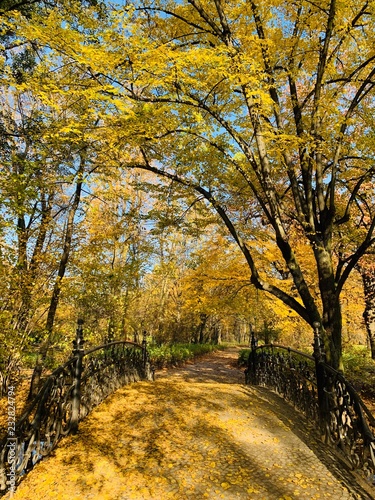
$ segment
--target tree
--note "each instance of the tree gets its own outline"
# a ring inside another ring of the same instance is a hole
[[[108,21],[79,19],[90,31],[90,38],[67,16],[55,12],[48,19],[19,22],[24,36],[50,47],[49,59],[55,54],[59,61],[84,69],[85,84],[90,80],[90,99],[96,106],[111,103],[112,113],[101,114],[107,133],[102,161],[109,168],[142,168],[186,187],[186,193],[197,192],[216,212],[241,250],[250,270],[252,283],[259,289],[278,298],[311,326],[318,321],[325,344],[328,362],[341,369],[342,325],[340,297],[344,284],[361,257],[374,243],[375,222],[373,200],[360,208],[365,211],[366,225],[358,224],[358,245],[349,256],[343,253],[340,245],[351,217],[356,216],[365,185],[374,178],[373,151],[369,146],[373,136],[373,124],[370,118],[374,105],[374,36],[372,28],[373,3],[367,1],[339,3],[329,0],[317,5],[307,1],[285,2],[274,0],[270,3],[192,0],[173,3],[160,0],[153,2],[128,2],[125,9],[112,8]],[[267,229],[288,273],[281,286],[274,285],[275,270],[260,259],[262,243],[255,238],[262,226]],[[291,236],[296,233],[308,245],[313,256],[318,285],[317,297],[307,281],[303,255],[298,257]],[[76,81],[66,83],[55,92],[70,88],[77,91]]]
[[[79,309],[87,327],[95,329],[102,334],[100,341],[129,338],[132,331],[129,324],[134,318],[133,303],[142,295],[145,270],[152,251],[152,245],[144,226],[144,194],[133,186],[135,176],[128,172],[113,171],[112,175],[106,174],[98,177],[85,204],[85,215],[79,226],[79,244],[72,263],[71,277],[73,282],[70,288],[71,299]],[[141,333],[137,327],[137,335]]]
[[[80,156],[79,163],[76,174],[75,190],[68,210],[65,230],[63,231],[62,246],[63,246],[60,258],[57,272],[48,309],[45,330],[45,339],[40,349],[38,358],[31,381],[30,392],[30,397],[36,395],[38,388],[45,361],[47,357],[48,350],[52,341],[52,337],[54,324],[61,291],[61,283],[65,275],[71,252],[73,234],[75,217],[80,204],[83,183],[86,164],[86,150],[84,149]]]
[[[242,250],[252,273],[251,279],[255,286],[276,296],[293,309],[311,325],[316,321],[321,323],[329,362],[337,368],[341,366],[341,323],[340,294],[344,284],[358,260],[374,241],[373,234],[375,221],[372,206],[366,215],[371,221],[358,247],[352,255],[335,263],[333,248],[338,242],[338,228],[343,231],[364,183],[373,177],[372,159],[363,155],[356,131],[372,133],[371,124],[362,117],[363,109],[371,107],[374,76],[372,34],[365,31],[372,11],[368,3],[339,5],[333,0],[322,8],[303,2],[283,4],[275,1],[271,7],[250,2],[239,7],[229,2],[201,3],[191,0],[173,7],[163,2],[151,5],[138,4],[137,29],[147,36],[149,43],[140,55],[135,55],[138,39],[129,44],[129,72],[115,73],[114,77],[135,101],[154,104],[154,119],[163,116],[164,127],[158,137],[141,145],[143,167],[195,189],[207,199],[219,214]],[[250,243],[243,238],[243,220],[231,211],[230,201],[236,201],[231,191],[236,187],[242,189],[243,200],[256,203],[260,216],[273,230],[273,239],[279,249],[298,293],[299,299],[268,282],[258,268]],[[290,233],[296,226],[313,250],[319,282],[319,302],[315,299],[306,281],[303,269],[290,242]],[[344,211],[339,210],[338,197],[345,200]],[[164,155],[167,143],[169,156]],[[161,169],[156,162],[164,163]]]
[[[76,137],[67,138],[67,131],[69,99],[54,101],[50,94],[43,102],[38,98],[38,92],[31,92],[27,82],[34,77],[34,71],[40,70],[43,54],[39,53],[36,45],[18,37],[14,28],[18,16],[22,15],[30,21],[34,15],[46,15],[58,2],[8,0],[1,2],[0,8],[2,55],[0,132],[1,183],[0,202],[2,275],[6,273],[1,319],[4,353],[0,351],[0,365],[5,365],[4,358],[11,366],[13,357],[17,358],[30,344],[47,336],[47,342],[42,345],[41,360],[45,359],[51,339],[60,290],[60,284],[68,262],[74,215],[75,201],[70,208],[65,205],[66,193],[62,187],[70,183],[72,158],[77,154]],[[64,217],[67,209],[69,212],[63,245],[63,254],[58,264],[59,224]],[[57,277],[47,309],[49,287],[56,273]],[[41,326],[46,313],[46,324]],[[41,86],[45,83],[38,76]]]
[[[371,356],[375,361],[375,273],[374,262],[369,261],[367,256],[367,262],[364,258],[358,265],[358,269],[362,279],[365,299],[365,309],[363,315],[366,328],[369,345],[370,345]]]

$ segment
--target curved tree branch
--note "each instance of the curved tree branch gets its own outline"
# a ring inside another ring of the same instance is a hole
[[[261,279],[258,272],[256,265],[249,249],[238,233],[234,225],[228,216],[225,209],[220,205],[210,191],[190,180],[184,178],[174,173],[169,172],[152,165],[148,159],[145,151],[141,149],[144,162],[124,165],[127,168],[137,168],[152,172],[160,176],[167,178],[196,191],[202,195],[210,204],[223,221],[230,233],[242,252],[251,271],[251,283],[257,288],[267,292],[278,298],[285,304],[299,314],[307,323],[312,324],[316,319],[316,317],[312,317],[304,306],[297,301],[296,299],[277,287]]]

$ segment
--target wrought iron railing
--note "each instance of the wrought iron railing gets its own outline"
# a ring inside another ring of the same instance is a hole
[[[62,366],[58,368],[49,376],[33,401],[15,424],[15,432],[8,433],[0,444],[0,496],[8,490],[12,490],[22,476],[34,467],[39,460],[50,453],[62,437],[68,434],[77,432],[78,424],[90,411],[110,394],[122,386],[141,379],[153,380],[153,371],[149,362],[145,336],[142,345],[126,341],[113,342],[84,351],[83,346],[82,323],[79,323],[76,339],[74,343],[74,356]]]
[[[271,344],[263,346],[253,346],[249,356],[248,365],[245,371],[245,377],[246,383],[271,387],[284,398],[292,403],[310,419],[318,424],[324,442],[334,447],[349,466],[354,470],[359,471],[373,486],[375,475],[375,419],[353,387],[341,374],[320,359],[281,345]]]
[[[270,344],[270,345],[258,347],[250,352],[248,367],[245,372],[246,383],[271,387],[277,391],[283,398],[291,402],[310,418],[314,419],[318,419],[319,412],[317,388],[314,358],[298,351],[283,346]]]

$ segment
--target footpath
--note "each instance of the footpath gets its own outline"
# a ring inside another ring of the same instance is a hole
[[[139,382],[123,388],[108,398],[81,423],[78,434],[64,439],[52,455],[38,464],[17,489],[13,500],[169,500],[239,499],[292,500],[327,499],[338,500],[372,498],[362,492],[342,465],[314,439],[304,418],[275,394],[263,388],[245,386],[243,371],[236,368],[237,350],[233,348],[204,358],[180,368],[157,372],[155,382]]]

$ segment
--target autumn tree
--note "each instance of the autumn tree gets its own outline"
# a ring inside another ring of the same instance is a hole
[[[365,304],[365,308],[363,314],[363,316],[366,328],[368,341],[370,346],[371,355],[372,359],[375,359],[375,269],[374,262],[365,258],[358,264],[358,269],[362,279],[364,292]]]
[[[189,331],[195,342],[200,343],[208,341],[220,343],[220,339],[235,340],[239,343],[249,343],[251,323],[258,332],[262,316],[262,309],[265,305],[263,300],[257,296],[255,289],[249,281],[249,272],[241,258],[239,250],[216,225],[206,229],[205,233],[190,251],[190,257],[181,283],[184,315],[191,318]]]
[[[140,166],[173,179],[201,193],[217,212],[240,247],[251,270],[251,281],[258,288],[274,295],[294,310],[310,324],[319,322],[324,336],[328,359],[333,366],[340,367],[342,326],[340,294],[349,275],[360,258],[374,242],[373,232],[375,222],[372,204],[365,215],[370,221],[361,241],[351,255],[335,259],[333,251],[361,193],[363,185],[373,178],[372,158],[363,149],[357,132],[371,134],[373,130],[365,112],[373,106],[374,69],[373,36],[371,28],[372,5],[367,2],[338,4],[333,0],[317,7],[306,2],[261,4],[252,1],[241,5],[230,2],[199,2],[191,0],[174,6],[166,2],[135,4],[132,24],[135,35],[123,42],[128,51],[123,66],[110,74],[97,75],[105,81],[115,81],[127,96],[152,108],[152,117],[161,131],[146,138],[140,146]],[[244,207],[256,203],[259,215],[253,224],[269,224],[298,296],[272,284],[255,260],[251,238],[246,237],[243,215],[237,215],[238,198],[242,198]],[[311,246],[318,276],[319,300],[315,299],[305,279],[302,261],[298,260],[290,239],[290,230],[296,228]],[[146,38],[148,42],[140,51],[140,41]],[[340,211],[343,197],[346,205]]]
[[[345,283],[361,257],[374,244],[374,202],[360,203],[366,185],[374,179],[373,152],[371,148],[374,78],[373,3],[368,1],[339,3],[335,0],[329,0],[315,4],[302,0],[295,2],[247,2],[192,0],[177,2],[158,0],[151,3],[142,1],[127,2],[124,8],[111,7],[105,21],[98,16],[77,15],[71,7],[30,21],[20,17],[17,21],[24,38],[49,48],[48,58],[78,69],[81,81],[56,81],[52,69],[45,68],[55,92],[82,92],[99,111],[103,127],[101,165],[107,168],[142,168],[182,186],[187,196],[197,192],[218,215],[241,250],[250,271],[250,281],[256,287],[280,300],[309,324],[319,323],[329,363],[341,369],[342,321],[340,297]],[[281,284],[275,284],[275,268],[261,260],[262,242],[255,236],[261,227],[267,228],[270,240],[286,268]],[[297,232],[313,256],[317,286],[307,280],[304,255],[298,255],[292,236]],[[358,219],[356,244],[349,254],[342,251],[342,238],[353,217]],[[359,203],[367,226],[357,218]]]
[[[4,353],[0,353],[4,370],[9,372],[13,359],[18,359],[21,352],[36,340],[41,331],[40,319],[44,314],[46,297],[50,275],[54,272],[53,259],[55,251],[55,231],[62,208],[58,206],[61,201],[61,193],[57,180],[62,173],[61,166],[62,149],[58,152],[52,150],[51,145],[46,143],[43,137],[51,121],[43,119],[43,107],[26,93],[3,93],[3,97],[1,117],[2,141],[0,153],[2,186],[0,190],[1,208],[0,216],[3,240],[1,251],[3,261],[2,270],[2,281],[5,285],[2,291],[2,328]],[[55,170],[51,168],[52,164],[56,166]]]
[[[138,182],[132,172],[113,171],[112,175],[106,174],[99,176],[84,203],[85,216],[80,222],[78,232],[79,243],[72,261],[70,295],[81,316],[85,319],[86,328],[95,329],[102,336],[97,340],[134,339],[135,329],[139,340],[141,334],[140,328],[133,329],[134,312],[133,305],[143,293],[143,279],[153,251],[151,242],[145,227],[144,193],[140,192],[133,184]]]

